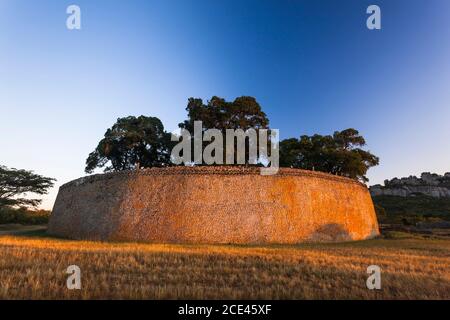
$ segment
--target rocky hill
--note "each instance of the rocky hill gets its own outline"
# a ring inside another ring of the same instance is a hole
[[[395,178],[391,180],[384,180],[384,186],[380,185],[375,185],[369,188],[372,196],[394,196],[407,197],[420,195],[424,195],[436,198],[450,198],[450,172],[441,175],[429,173],[422,173],[420,177],[412,176],[405,178]]]

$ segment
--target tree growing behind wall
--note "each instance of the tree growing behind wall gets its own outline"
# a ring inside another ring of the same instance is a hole
[[[164,126],[158,118],[141,116],[136,118],[131,116],[124,118],[120,118],[111,128],[107,130],[104,137],[87,159],[85,171],[90,174],[97,168],[103,168],[107,171],[131,170],[139,167],[143,168],[171,166],[171,151],[176,142],[171,142],[171,135],[164,131]],[[364,182],[368,181],[366,176],[368,169],[379,164],[379,158],[362,148],[367,144],[365,140],[356,129],[348,129],[341,131],[337,131],[332,135],[321,135],[317,134],[310,136],[304,135],[299,138],[290,138],[280,142],[280,166],[319,171],[360,180]],[[239,97],[232,101],[228,101],[214,95],[206,104],[202,99],[190,98],[186,108],[188,115],[186,120],[179,124],[179,128],[188,130],[192,136],[194,132],[194,121],[202,121],[202,130],[217,129],[225,136],[226,129],[241,129],[245,131],[251,128],[256,130],[263,129],[269,129],[269,120],[256,99],[248,96]],[[246,139],[246,145],[245,164],[249,164],[249,139]],[[203,147],[211,142],[205,141]]]
[[[115,124],[110,128],[106,132],[103,139],[99,142],[95,150],[87,156],[85,172],[90,174],[97,168],[105,168],[104,172],[113,171],[131,170],[137,168],[161,167],[170,165],[170,153],[171,145],[170,134],[165,131],[162,123],[158,118],[142,116],[138,117],[131,116],[123,118],[119,118]]]
[[[280,146],[280,166],[320,171],[328,173],[347,177],[360,180],[364,182],[368,181],[366,174],[368,169],[379,164],[379,158],[369,152],[362,149],[366,144],[365,139],[361,136],[357,130],[351,128],[341,131],[337,131],[332,135],[326,135],[324,136],[316,134],[312,136],[302,135],[300,139],[292,138],[281,141]]]
[[[189,99],[186,109],[189,118],[178,126],[193,132],[194,128],[194,121],[202,121],[204,130],[213,129],[217,129],[224,131],[227,129],[241,129],[245,131],[251,128],[256,129],[268,128],[269,124],[269,120],[259,104],[254,97],[244,96],[236,98],[234,101],[226,101],[225,99],[214,96],[205,104],[202,99],[194,98]]]
[[[41,203],[41,199],[34,199],[25,196],[32,194],[42,195],[46,194],[51,187],[53,187],[55,179],[46,177],[36,174],[31,171],[14,169],[15,168],[9,168],[0,165],[0,208],[11,207],[35,207]]]
[[[237,97],[234,101],[227,101],[214,95],[210,100],[205,103],[202,99],[194,98],[189,98],[186,110],[188,114],[188,118],[183,122],[179,124],[180,128],[188,130],[192,135],[194,132],[194,121],[202,121],[203,131],[210,129],[219,129],[225,138],[227,129],[231,129],[235,130],[240,129],[245,132],[249,129],[253,129],[257,132],[256,144],[258,140],[258,129],[269,129],[269,120],[267,116],[263,111],[260,105],[254,97],[246,96]],[[249,164],[249,139],[247,138],[245,143],[246,147],[245,164]],[[234,149],[235,160],[232,164],[237,164],[236,154],[237,156],[237,143],[235,140]],[[225,139],[223,148],[225,151]],[[224,158],[223,163],[227,164]],[[209,144],[209,141],[203,144]]]

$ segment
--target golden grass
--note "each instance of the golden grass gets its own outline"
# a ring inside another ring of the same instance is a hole
[[[350,299],[450,299],[450,240],[427,240],[415,239],[393,240],[376,240],[337,244],[304,244],[296,246],[247,246],[171,245],[127,243],[107,243],[63,240],[40,236],[0,236],[0,299]],[[366,289],[366,268],[372,264],[380,265],[382,272],[382,290],[374,291]],[[66,288],[66,268],[74,263],[82,269],[82,290],[72,291]]]

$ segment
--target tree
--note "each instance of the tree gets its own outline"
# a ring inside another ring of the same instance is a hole
[[[119,118],[112,128],[108,129],[96,148],[88,157],[86,161],[85,173],[92,173],[95,168],[102,168],[108,164],[104,171],[114,171],[131,170],[137,167],[147,168],[152,167],[160,167],[170,165],[170,151],[171,143],[170,139],[171,135],[164,131],[164,127],[162,123],[158,118],[142,116],[138,117],[131,116],[123,118]]]
[[[25,194],[32,193],[42,195],[46,194],[49,188],[53,187],[55,179],[46,177],[33,173],[32,171],[20,170],[12,168],[11,169],[0,165],[0,208],[8,206],[13,207],[19,206],[24,207],[30,206],[35,207],[41,203],[41,199],[36,199],[24,198]]]
[[[368,181],[366,174],[369,168],[379,164],[379,158],[369,152],[362,149],[366,144],[365,140],[356,129],[348,129],[341,131],[336,131],[332,136],[328,135],[324,136],[316,134],[312,136],[303,135],[298,139],[292,138],[284,140],[280,143],[280,165],[283,167],[289,167],[320,171],[348,177],[366,182]]]
[[[218,96],[213,96],[205,105],[201,99],[190,98],[186,109],[188,112],[188,119],[178,126],[193,132],[194,126],[194,121],[203,121],[203,129],[218,129],[223,131],[227,129],[239,129],[246,130],[252,128],[257,129],[268,128],[269,122],[268,118],[255,98],[247,96],[238,97],[232,102],[228,102]]]
[[[254,97],[244,96],[236,98],[233,102],[229,102],[222,98],[214,96],[205,104],[202,99],[194,98],[190,98],[186,109],[188,113],[188,119],[178,125],[180,128],[188,130],[193,136],[194,128],[194,121],[202,121],[203,131],[210,129],[217,129],[221,131],[224,137],[226,133],[226,129],[242,129],[244,132],[251,128],[255,129],[257,133],[259,129],[269,129],[269,120],[259,104]],[[248,138],[246,144],[246,163],[248,163]],[[235,143],[235,149],[238,147]],[[238,154],[235,151],[235,156]]]

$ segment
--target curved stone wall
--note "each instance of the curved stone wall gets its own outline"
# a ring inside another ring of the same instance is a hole
[[[349,179],[321,173],[294,169],[281,169],[277,175],[261,176],[259,168],[231,167],[173,167],[169,168],[155,168],[135,171],[94,175],[69,182],[60,188],[50,221],[48,230],[49,234],[75,239],[152,242],[160,243],[296,243],[306,241],[341,241],[367,239],[379,235],[378,226],[371,198],[365,185]]]

